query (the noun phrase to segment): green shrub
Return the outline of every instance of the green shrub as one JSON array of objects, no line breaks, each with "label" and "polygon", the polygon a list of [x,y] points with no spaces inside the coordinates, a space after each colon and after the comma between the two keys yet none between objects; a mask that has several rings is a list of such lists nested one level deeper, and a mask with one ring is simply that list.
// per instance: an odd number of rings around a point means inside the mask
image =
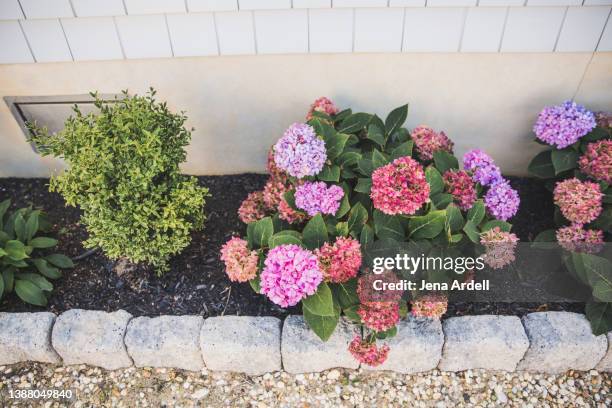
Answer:
[{"label": "green shrub", "polygon": [[154,266],[159,273],[168,269],[169,258],[178,253],[190,243],[191,231],[202,229],[205,218],[203,208],[209,190],[198,186],[197,178],[180,175],[179,165],[186,160],[185,146],[189,144],[191,133],[184,126],[187,116],[170,112],[165,103],[155,102],[155,92],[152,88],[146,96],[129,96],[124,91],[124,98],[106,104],[94,94],[96,107],[100,110],[99,114],[83,114],[75,107],[75,116],[68,119],[63,130],[55,135],[49,135],[46,130],[31,126],[34,135],[32,139],[43,155],[51,155],[65,159],[69,168],[61,175],[51,179],[50,189],[63,195],[68,205],[80,207],[83,212],[82,221],[90,234],[84,245],[89,248],[100,247],[110,259],[125,258],[133,262],[145,262]]},{"label": "green shrub", "polygon": [[60,269],[74,267],[71,259],[61,254],[51,253],[45,256],[41,255],[41,252],[48,253],[57,244],[57,240],[49,237],[38,236],[38,232],[48,232],[50,225],[42,211],[29,208],[23,208],[15,211],[5,218],[7,211],[10,206],[10,200],[4,200],[0,205],[0,300],[4,293],[10,293],[14,291],[25,302],[44,307],[47,303],[47,294],[53,290],[53,285],[47,279],[58,279],[62,275]]}]

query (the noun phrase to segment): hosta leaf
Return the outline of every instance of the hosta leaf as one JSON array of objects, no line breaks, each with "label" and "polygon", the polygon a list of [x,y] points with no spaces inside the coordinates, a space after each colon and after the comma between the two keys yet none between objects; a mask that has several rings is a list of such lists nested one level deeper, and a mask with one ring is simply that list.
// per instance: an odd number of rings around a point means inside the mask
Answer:
[{"label": "hosta leaf", "polygon": [[54,247],[59,242],[55,239],[47,237],[37,237],[28,242],[30,247],[42,249]]},{"label": "hosta leaf", "polygon": [[46,256],[45,259],[50,263],[60,268],[66,269],[67,268],[73,268],[74,264],[72,260],[68,257],[64,255],[60,254],[51,254],[53,255]]},{"label": "hosta leaf", "polygon": [[24,301],[31,304],[39,306],[47,306],[47,299],[44,294],[42,290],[35,284],[29,280],[25,280],[17,279],[15,282],[15,293]]},{"label": "hosta leaf", "polygon": [[5,291],[5,292],[9,293],[13,291],[14,285],[15,268],[13,267],[8,267],[2,271],[2,275],[0,280],[2,280],[4,285]]},{"label": "hosta leaf", "polygon": [[25,242],[26,240],[26,223],[24,218],[22,214],[21,213],[16,216],[16,217],[14,221],[14,229],[16,236],[19,241]]},{"label": "hosta leaf", "polygon": [[39,228],[39,219],[40,211],[33,211],[28,218],[25,227],[25,241],[31,240],[35,235]]},{"label": "hosta leaf", "polygon": [[45,259],[37,258],[32,260],[32,262],[40,273],[46,277],[53,279],[58,279],[63,275],[59,269],[49,265]]},{"label": "hosta leaf", "polygon": [[11,259],[15,261],[19,261],[24,259],[28,257],[26,253],[26,248],[24,244],[20,241],[16,240],[11,240],[5,243],[4,250]]},{"label": "hosta leaf", "polygon": [[53,290],[53,285],[46,279],[42,276],[38,274],[34,273],[22,273],[18,275],[18,280],[28,280],[37,285],[41,290],[49,292]]}]

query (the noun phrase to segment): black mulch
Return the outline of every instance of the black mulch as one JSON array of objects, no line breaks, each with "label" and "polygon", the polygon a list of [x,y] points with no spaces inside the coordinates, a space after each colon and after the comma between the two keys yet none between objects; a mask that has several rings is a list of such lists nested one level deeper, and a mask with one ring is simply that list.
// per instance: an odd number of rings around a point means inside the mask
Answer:
[{"label": "black mulch", "polygon": [[[266,179],[265,175],[243,174],[241,175],[199,177],[200,184],[209,188],[212,195],[207,201],[206,212],[208,219],[202,232],[194,233],[192,243],[178,256],[172,260],[170,271],[159,277],[150,268],[139,264],[118,278],[114,268],[115,264],[99,253],[79,261],[74,269],[66,271],[63,278],[54,282],[55,289],[49,299],[48,310],[58,313],[73,308],[113,311],[121,308],[135,315],[196,314],[206,316],[225,315],[260,315],[283,316],[290,313],[297,313],[300,309],[284,310],[274,305],[263,296],[255,294],[248,284],[230,284],[218,255],[221,245],[233,235],[244,233],[244,226],[237,217],[237,209],[248,193],[262,188]],[[47,179],[9,179],[0,179],[0,201],[11,197],[15,206],[33,205],[45,209],[55,226],[55,232],[60,241],[58,251],[73,257],[86,252],[81,243],[87,236],[85,229],[79,224],[79,210],[65,206],[61,196],[47,191]],[[519,213],[513,220],[514,230],[522,241],[531,240],[538,232],[553,227],[553,206],[551,196],[542,183],[533,179],[511,178],[512,185],[519,190],[522,201]],[[457,303],[449,305],[448,316],[470,314],[511,314],[520,315],[537,310],[563,310],[582,311],[584,306],[580,304]],[[13,294],[0,300],[0,311],[34,311],[42,309],[25,304]]]}]

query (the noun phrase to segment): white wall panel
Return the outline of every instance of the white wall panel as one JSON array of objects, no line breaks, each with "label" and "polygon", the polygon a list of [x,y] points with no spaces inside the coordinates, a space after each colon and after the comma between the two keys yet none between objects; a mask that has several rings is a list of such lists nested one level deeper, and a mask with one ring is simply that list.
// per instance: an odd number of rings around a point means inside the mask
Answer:
[{"label": "white wall panel", "polygon": [[71,0],[77,17],[107,16],[116,16],[125,14],[125,8],[122,0]]},{"label": "white wall panel", "polygon": [[401,50],[404,10],[396,8],[365,8],[361,9],[355,9],[354,48],[354,52],[400,52]]},{"label": "white wall panel", "polygon": [[171,13],[182,13],[186,11],[185,6],[185,0],[124,0],[128,14],[133,15],[148,14]]},{"label": "white wall panel", "polygon": [[466,52],[497,52],[500,46],[507,10],[506,8],[494,7],[478,7],[468,9],[461,44],[461,51]]},{"label": "white wall panel", "polygon": [[594,51],[601,36],[607,19],[610,12],[610,7],[600,6],[602,7],[570,7],[565,18],[557,46],[556,51],[563,52],[590,52]]},{"label": "white wall panel", "polygon": [[34,60],[28,46],[22,31],[17,21],[0,21],[0,43],[3,44],[0,48],[0,63],[4,64],[23,63],[34,62]]},{"label": "white wall panel", "polygon": [[404,31],[403,52],[454,52],[458,51],[466,12],[465,8],[421,8],[417,9],[406,9],[406,18]]},{"label": "white wall panel", "polygon": [[74,16],[69,0],[20,0],[20,3],[27,19],[42,19],[49,18],[70,17]]},{"label": "white wall panel", "polygon": [[561,7],[523,7],[519,8],[510,8],[503,37],[501,51],[504,52],[552,52],[556,43],[565,12],[567,8]]},{"label": "white wall panel", "polygon": [[252,12],[244,12],[228,12],[216,13],[215,16],[220,49],[220,54],[227,55],[255,54],[255,45],[253,21],[253,17]]},{"label": "white wall panel", "polygon": [[257,48],[258,53],[265,54],[304,53],[308,52],[308,18],[306,10],[272,10],[268,11],[254,11]]},{"label": "white wall panel", "polygon": [[309,17],[310,52],[317,53],[351,52],[353,45],[353,10],[338,8],[340,9],[318,10],[309,10]]},{"label": "white wall panel", "polygon": [[293,8],[330,8],[331,6],[331,0],[293,0]]},{"label": "white wall panel", "polygon": [[114,21],[112,17],[89,17],[87,18],[72,18],[62,19],[62,23],[71,52],[75,61],[88,60],[103,60],[122,59],[123,55],[116,28]]},{"label": "white wall panel", "polygon": [[238,0],[187,0],[187,7],[189,12],[197,12],[220,11],[233,11],[238,9]]},{"label": "white wall panel", "polygon": [[24,17],[20,6],[17,0],[0,0],[0,20],[4,20],[23,19]]},{"label": "white wall panel", "polygon": [[116,17],[117,26],[125,54],[127,58],[148,58],[171,57],[172,53],[165,17],[164,15],[141,15],[139,16],[124,16]]},{"label": "white wall panel", "polygon": [[167,16],[168,25],[173,49],[175,56],[193,56],[218,55],[217,39],[215,28],[214,17],[212,13],[190,13],[188,14],[171,14]]}]

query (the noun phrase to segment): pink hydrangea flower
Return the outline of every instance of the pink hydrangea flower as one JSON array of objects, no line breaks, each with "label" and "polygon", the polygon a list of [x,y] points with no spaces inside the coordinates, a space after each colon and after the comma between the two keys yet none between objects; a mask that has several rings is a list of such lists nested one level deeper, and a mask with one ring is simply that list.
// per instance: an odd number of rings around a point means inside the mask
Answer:
[{"label": "pink hydrangea flower", "polygon": [[316,112],[321,112],[331,116],[337,114],[339,110],[338,109],[331,100],[326,97],[320,97],[314,101],[314,102],[310,107],[309,111],[306,117],[306,120],[309,120],[313,118],[313,112],[318,111]]},{"label": "pink hydrangea flower", "polygon": [[334,283],[343,283],[356,276],[362,263],[362,258],[360,244],[357,240],[349,237],[337,237],[333,245],[325,242],[321,248],[315,250],[315,254],[319,260],[319,264],[325,280]]},{"label": "pink hydrangea flower", "polygon": [[282,198],[278,206],[279,218],[286,221],[290,224],[299,224],[303,222],[307,219],[307,215],[301,211],[297,211],[290,206],[284,198]]},{"label": "pink hydrangea flower", "polygon": [[225,264],[227,274],[230,280],[236,282],[245,282],[255,278],[257,273],[258,263],[258,255],[257,251],[252,251],[248,249],[248,245],[246,240],[237,237],[233,237],[221,247],[221,259]]},{"label": "pink hydrangea flower", "polygon": [[278,178],[270,177],[264,187],[263,194],[263,201],[266,208],[273,211],[277,209],[285,192],[289,191],[290,186],[286,178]]},{"label": "pink hydrangea flower", "polygon": [[271,178],[276,179],[286,179],[288,175],[286,172],[279,168],[276,164],[274,160],[274,150],[273,145],[268,152],[267,159],[267,170]]},{"label": "pink hydrangea flower", "polygon": [[365,304],[372,302],[399,302],[404,292],[400,290],[377,290],[375,287],[375,282],[379,280],[383,284],[398,283],[401,281],[392,270],[385,270],[382,274],[366,273],[358,278],[357,293],[360,303]]},{"label": "pink hydrangea flower", "polygon": [[601,140],[596,142],[588,144],[585,154],[579,159],[579,164],[580,170],[594,179],[604,181],[610,185],[612,182],[612,140]]},{"label": "pink hydrangea flower", "polygon": [[494,269],[499,269],[511,263],[515,260],[515,250],[519,239],[515,234],[503,231],[499,227],[495,227],[481,234],[480,242],[485,248],[485,254],[483,257],[485,263]]},{"label": "pink hydrangea flower", "polygon": [[557,241],[565,250],[574,252],[591,253],[591,254],[599,252],[603,249],[604,241],[603,231],[600,230],[584,229],[582,225],[578,224],[574,224],[570,226],[563,227],[557,230],[556,235]]},{"label": "pink hydrangea flower", "polygon": [[465,171],[458,171],[448,170],[443,177],[448,192],[452,195],[454,200],[462,210],[467,210],[472,207],[477,198],[475,187],[471,176]]},{"label": "pink hydrangea flower", "polygon": [[421,318],[439,319],[447,312],[448,301],[447,297],[441,294],[427,294],[415,299],[411,300],[411,313],[414,317]]},{"label": "pink hydrangea flower", "polygon": [[422,160],[433,160],[433,153],[437,151],[445,151],[449,153],[453,153],[453,143],[446,135],[443,131],[438,133],[428,126],[421,125],[412,130],[411,137],[414,142],[417,152]]},{"label": "pink hydrangea flower", "polygon": [[392,215],[399,214],[410,215],[415,213],[429,199],[430,187],[425,177],[425,173],[422,166],[412,158],[408,157],[400,157],[391,163],[376,169],[372,175],[371,199],[375,208],[386,214]]},{"label": "pink hydrangea flower", "polygon": [[360,362],[369,366],[374,367],[378,366],[385,362],[388,356],[390,350],[388,345],[386,344],[379,348],[377,347],[376,343],[371,343],[364,341],[361,337],[356,335],[349,345],[349,352]]},{"label": "pink hydrangea flower", "polygon": [[370,329],[380,332],[388,330],[396,326],[400,319],[399,310],[399,304],[392,302],[367,302],[369,303],[359,305],[357,312],[365,326]]},{"label": "pink hydrangea flower", "polygon": [[263,191],[257,191],[249,194],[245,200],[242,203],[238,210],[238,215],[241,221],[247,224],[262,219],[266,214],[266,206],[264,200]]},{"label": "pink hydrangea flower", "polygon": [[595,114],[596,122],[597,126],[603,128],[612,128],[612,112],[598,112]]},{"label": "pink hydrangea flower", "polygon": [[562,213],[565,218],[574,223],[586,224],[596,219],[600,214],[602,210],[602,195],[599,184],[586,181],[581,181],[576,178],[572,178],[557,183],[554,192],[554,203],[559,206]]},{"label": "pink hydrangea flower", "polygon": [[296,207],[305,211],[311,217],[319,213],[333,215],[338,211],[342,199],[344,195],[344,191],[340,186],[334,185],[327,186],[325,182],[320,181],[316,182],[310,182],[308,181],[296,188],[295,199]]},{"label": "pink hydrangea flower", "polygon": [[273,302],[282,307],[294,306],[304,298],[315,293],[323,278],[322,272],[319,267],[317,257],[311,252],[297,245],[290,244],[278,246],[270,250],[264,262],[265,266],[260,276],[261,293],[266,295]]}]

